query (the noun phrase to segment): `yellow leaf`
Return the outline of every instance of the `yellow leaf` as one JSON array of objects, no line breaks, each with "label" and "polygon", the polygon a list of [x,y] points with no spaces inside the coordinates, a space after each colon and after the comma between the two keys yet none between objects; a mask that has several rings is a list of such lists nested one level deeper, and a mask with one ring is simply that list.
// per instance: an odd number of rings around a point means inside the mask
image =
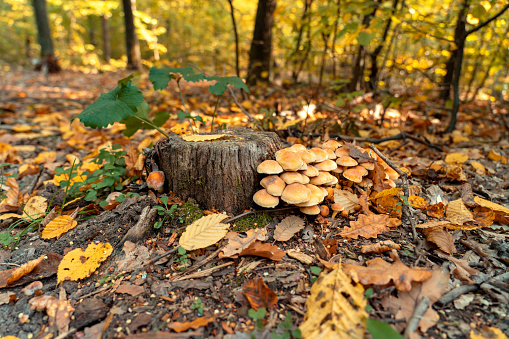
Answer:
[{"label": "yellow leaf", "polygon": [[360,284],[354,284],[340,267],[328,273],[323,272],[318,279],[312,286],[309,297],[306,303],[307,310],[303,322],[300,327],[303,338],[336,338],[340,339],[355,338],[363,338],[366,327],[366,320],[368,315],[365,309],[367,302],[364,296],[364,287]]},{"label": "yellow leaf", "polygon": [[56,152],[48,151],[47,152],[43,152],[39,153],[37,157],[34,159],[34,163],[36,164],[47,163],[51,163],[55,161],[56,161]]},{"label": "yellow leaf", "polygon": [[203,135],[198,135],[194,134],[196,135],[187,135],[182,137],[183,141],[194,142],[209,141],[214,140],[228,138],[234,137],[234,135],[223,134]]},{"label": "yellow leaf", "polygon": [[186,133],[188,129],[188,125],[186,124],[177,124],[171,128],[170,127],[170,131],[171,131],[177,134],[181,135],[186,134]]},{"label": "yellow leaf", "polygon": [[102,243],[98,244],[89,244],[85,251],[80,248],[74,249],[66,254],[60,263],[57,274],[57,284],[63,281],[68,280],[74,281],[88,277],[100,266],[100,263],[107,259],[113,250],[112,246],[108,243]]},{"label": "yellow leaf", "polygon": [[73,228],[77,225],[77,221],[76,221],[70,216],[65,215],[57,217],[47,224],[42,233],[41,239],[48,239],[57,237],[63,234]]},{"label": "yellow leaf", "polygon": [[491,209],[495,212],[497,212],[509,215],[509,208],[506,207],[475,196],[474,201],[478,204],[483,207],[486,207]]},{"label": "yellow leaf", "polygon": [[408,199],[412,207],[421,209],[425,210],[427,208],[428,204],[428,202],[423,198],[419,196],[414,195],[410,195]]},{"label": "yellow leaf", "polygon": [[397,196],[404,191],[400,188],[392,188],[390,189],[386,189],[376,194],[374,198],[375,199],[381,198],[387,196]]},{"label": "yellow leaf", "polygon": [[4,220],[10,218],[23,218],[23,216],[18,214],[12,213],[6,213],[1,215],[0,216],[0,220]]},{"label": "yellow leaf", "polygon": [[197,220],[187,227],[185,232],[182,235],[179,241],[180,246],[187,250],[193,250],[207,247],[221,240],[226,234],[230,225],[219,223],[227,217],[227,215],[221,214],[213,214],[211,215],[205,216]]},{"label": "yellow leaf", "polygon": [[23,211],[23,215],[27,217],[29,217],[33,219],[37,219],[45,214],[48,203],[46,198],[38,196],[33,196],[35,197],[30,198],[26,205],[24,206]]},{"label": "yellow leaf", "polygon": [[22,125],[18,124],[11,127],[14,132],[27,132],[32,130],[32,127],[28,125]]},{"label": "yellow leaf", "polygon": [[485,175],[486,170],[484,166],[481,163],[473,161],[470,164],[473,166],[476,171],[477,174],[481,175]]},{"label": "yellow leaf", "polygon": [[465,222],[474,220],[472,213],[467,209],[463,202],[461,198],[450,202],[447,207],[446,213],[446,217],[451,223],[459,225],[463,225]]},{"label": "yellow leaf", "polygon": [[462,135],[456,134],[452,136],[453,143],[468,142],[471,140],[467,137]]},{"label": "yellow leaf", "polygon": [[502,158],[502,156],[497,152],[492,149],[491,149],[488,155],[488,159],[495,161],[500,161]]},{"label": "yellow leaf", "polygon": [[458,163],[463,163],[468,160],[468,155],[465,153],[451,153],[447,155],[445,159],[445,162],[449,164]]}]

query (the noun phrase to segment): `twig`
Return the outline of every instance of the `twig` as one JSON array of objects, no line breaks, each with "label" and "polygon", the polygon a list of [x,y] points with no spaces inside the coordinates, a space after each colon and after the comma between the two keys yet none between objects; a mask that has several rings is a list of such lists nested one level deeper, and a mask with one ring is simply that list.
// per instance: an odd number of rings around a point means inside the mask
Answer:
[{"label": "twig", "polygon": [[214,259],[219,253],[222,249],[223,248],[220,248],[216,250],[216,251],[206,258],[199,262],[194,265],[187,270],[174,277],[172,280],[175,281],[186,274],[188,274],[195,271],[201,267]]},{"label": "twig", "polygon": [[176,252],[178,249],[178,247],[176,247],[169,251],[158,256],[157,256],[146,263],[142,266],[147,266],[152,264],[169,255]]},{"label": "twig", "polygon": [[407,326],[404,332],[404,338],[410,338],[411,334],[415,332],[416,332],[420,321],[430,305],[430,299],[425,296],[423,296],[415,308],[412,315],[407,324]]},{"label": "twig", "polygon": [[416,243],[418,239],[414,221],[410,212],[408,203],[409,193],[408,182],[408,178],[407,174],[400,169],[393,163],[372,144],[368,146],[380,157],[392,168],[402,177],[403,183],[404,197],[405,201],[403,201],[402,211],[410,223],[412,228],[413,238],[414,243]]},{"label": "twig", "polygon": [[209,275],[215,271],[219,270],[220,269],[231,265],[235,263],[233,262],[227,262],[229,263],[222,264],[205,270],[198,272],[172,280],[173,282],[179,281],[204,277]]},{"label": "twig", "polygon": [[73,328],[61,334],[54,338],[57,339],[63,339],[77,331]]}]

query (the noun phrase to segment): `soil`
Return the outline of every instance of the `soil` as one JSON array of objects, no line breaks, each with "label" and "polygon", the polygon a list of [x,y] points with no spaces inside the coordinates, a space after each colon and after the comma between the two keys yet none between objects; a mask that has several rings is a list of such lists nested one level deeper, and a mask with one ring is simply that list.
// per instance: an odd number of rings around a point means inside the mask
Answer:
[{"label": "soil", "polygon": [[[0,270],[12,268],[51,252],[62,255],[75,248],[84,248],[92,242],[109,242],[114,249],[112,255],[89,277],[76,282],[68,280],[57,286],[56,274],[39,279],[43,286],[37,294],[68,300],[75,310],[65,333],[49,325],[47,313],[30,309],[29,300],[33,298],[21,290],[27,285],[2,288],[0,294],[10,292],[16,296],[0,306],[0,336],[12,335],[22,339],[58,337],[97,338],[100,333],[102,338],[250,338],[252,333],[258,338],[271,338],[271,332],[282,334],[275,324],[282,322],[287,314],[291,312],[293,324],[302,324],[312,279],[317,277],[311,270],[311,266],[320,266],[317,261],[310,265],[286,256],[279,262],[264,258],[248,256],[235,259],[219,259],[216,255],[197,270],[192,267],[215,253],[222,244],[191,252],[188,260],[175,252],[153,263],[152,259],[175,248],[175,234],[181,234],[186,226],[204,214],[194,200],[184,201],[171,197],[179,206],[173,217],[159,229],[149,227],[159,215],[147,213],[141,223],[140,216],[158,203],[153,192],[141,189],[137,197],[128,198],[113,210],[82,217],[75,228],[57,239],[42,240],[37,232],[27,233],[14,249],[0,251]],[[490,326],[509,334],[509,294],[508,279],[509,251],[507,227],[500,224],[492,228],[467,231],[457,230],[451,233],[457,249],[456,258],[468,259],[470,266],[480,271],[470,290],[443,304],[434,303],[433,307],[439,314],[441,320],[422,335],[432,338],[468,338],[472,330],[481,331]],[[246,222],[252,227],[267,227],[270,243],[284,250],[295,249],[314,257],[319,253],[320,244],[325,243],[330,256],[340,256],[343,263],[354,262],[359,264],[384,255],[360,253],[361,246],[373,243],[369,239],[345,240],[338,233],[359,216],[317,218],[302,216],[306,222],[304,230],[286,242],[276,242],[272,237],[275,226],[286,216],[300,214],[295,209],[249,215],[234,222],[245,232]],[[66,72],[44,78],[37,73],[22,71],[0,85],[0,101],[11,106],[0,114],[10,124],[24,122],[22,114],[34,104],[51,104],[51,111],[76,113],[76,109],[93,101],[92,91],[79,84],[54,92],[25,91],[27,86],[60,88],[62,83],[71,83],[76,74]],[[377,240],[392,240],[402,246],[398,252],[401,260],[408,266],[438,267],[448,274],[454,268],[439,250],[419,233],[419,239],[414,243],[409,223],[405,221],[401,226],[378,236]],[[269,310],[265,330],[255,331],[255,323],[248,315],[250,306],[242,292],[243,284],[256,277],[262,278],[270,289],[277,293],[278,301],[275,307]],[[509,166],[500,164],[490,177],[479,178],[474,174],[468,174],[468,180],[475,193],[506,205],[509,200],[508,182]],[[428,177],[413,177],[410,184],[427,188],[434,183],[440,185],[450,200],[461,197],[466,184]],[[398,325],[402,321],[393,318],[378,305],[382,297],[393,293],[395,289],[374,287],[374,295],[370,301],[374,309],[373,318]],[[13,139],[13,145],[34,145],[38,150],[51,149],[62,142],[62,134],[51,138]],[[112,87],[119,76],[79,74],[80,80],[91,88]],[[176,334],[167,327],[170,323],[194,321],[197,317],[216,317],[212,323]],[[48,184],[38,195],[54,196],[57,191],[55,203],[62,201],[62,192]],[[466,286],[452,275],[447,292]],[[441,159],[444,155],[428,149],[418,155]],[[488,286],[481,284],[489,278],[503,275],[506,279]],[[208,272],[202,277],[175,281],[193,272]],[[240,268],[259,261],[256,267],[246,272]],[[28,187],[33,179],[28,176],[21,182]],[[133,235],[127,233],[136,226],[140,231]],[[70,99],[60,98],[63,91]],[[426,215],[415,213],[425,221]],[[229,265],[210,271],[225,263]],[[22,157],[34,157],[33,152]],[[86,155],[87,150],[76,150]],[[0,227],[8,227],[4,221]],[[203,304],[199,308],[198,297]]]}]

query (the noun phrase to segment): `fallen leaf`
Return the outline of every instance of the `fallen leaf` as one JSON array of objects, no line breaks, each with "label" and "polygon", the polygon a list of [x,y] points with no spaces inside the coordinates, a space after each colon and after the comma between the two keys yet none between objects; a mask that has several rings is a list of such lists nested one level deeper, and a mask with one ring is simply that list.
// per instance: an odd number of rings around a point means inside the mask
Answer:
[{"label": "fallen leaf", "polygon": [[452,254],[457,252],[454,243],[453,239],[451,234],[445,231],[443,227],[430,227],[432,228],[427,228],[422,231],[425,236],[427,241],[434,243],[444,252],[448,254]]},{"label": "fallen leaf", "polygon": [[379,235],[390,230],[387,226],[389,222],[389,216],[384,214],[378,215],[375,214],[367,215],[360,214],[357,221],[351,221],[350,224],[351,228],[345,227],[339,234],[344,238],[348,240],[356,239],[360,236],[364,238],[375,238]]},{"label": "fallen leaf", "polygon": [[101,243],[97,244],[89,244],[85,250],[78,248],[71,251],[66,254],[60,263],[57,274],[57,283],[67,280],[75,281],[90,276],[100,265],[102,261],[106,260],[113,250],[112,246],[108,243]]},{"label": "fallen leaf", "polygon": [[474,201],[478,204],[483,207],[491,208],[494,212],[509,215],[509,208],[506,207],[492,202],[475,196]]},{"label": "fallen leaf", "polygon": [[8,285],[13,283],[31,272],[37,265],[43,261],[45,255],[42,255],[38,258],[30,261],[24,264],[19,267],[7,270],[1,271],[0,274],[0,288],[4,288]]},{"label": "fallen leaf", "polygon": [[351,213],[355,212],[355,206],[359,204],[359,200],[357,196],[354,194],[346,190],[341,190],[334,188],[334,202],[342,205],[344,209],[345,210],[349,211]]},{"label": "fallen leaf", "polygon": [[459,225],[463,225],[465,222],[474,220],[472,213],[468,210],[461,199],[456,200],[452,201],[448,204],[446,212],[446,217],[451,223]]},{"label": "fallen leaf", "polygon": [[124,293],[128,294],[132,296],[136,296],[144,292],[144,290],[145,290],[143,286],[139,286],[130,284],[123,284],[125,285],[121,285],[116,289],[115,293]]},{"label": "fallen leaf", "polygon": [[414,195],[410,195],[408,199],[409,202],[412,207],[424,210],[426,210],[428,206],[428,202],[423,198],[419,196]]},{"label": "fallen leaf", "polygon": [[306,303],[306,313],[300,328],[303,338],[337,338],[341,339],[358,338],[363,338],[366,330],[366,321],[368,314],[365,309],[368,301],[364,298],[364,289],[362,285],[353,283],[348,275],[347,276],[340,266],[330,272],[322,272],[316,282],[312,285],[309,298]]},{"label": "fallen leaf", "polygon": [[449,153],[445,158],[445,162],[449,164],[458,163],[463,163],[467,161],[468,159],[468,155],[465,153]]},{"label": "fallen leaf", "polygon": [[426,214],[431,217],[437,218],[438,219],[442,218],[445,212],[445,207],[444,203],[440,202],[439,203],[431,205],[428,206],[426,210]]},{"label": "fallen leaf", "polygon": [[28,217],[32,219],[36,219],[43,216],[45,213],[48,205],[47,198],[42,197],[38,196],[33,196],[35,197],[30,198],[26,205],[25,205],[23,209],[23,213],[24,217]]},{"label": "fallen leaf", "polygon": [[7,291],[9,292],[1,293],[0,294],[0,305],[8,304],[11,300],[11,297],[16,296],[16,293]]},{"label": "fallen leaf", "polygon": [[298,232],[304,228],[304,223],[305,223],[303,219],[297,216],[288,216],[279,223],[276,227],[274,231],[274,236],[273,236],[275,240],[284,242],[290,239],[294,234]]},{"label": "fallen leaf", "polygon": [[473,224],[479,227],[479,228],[491,226],[493,223],[495,219],[495,212],[491,209],[487,207],[475,206],[472,212],[472,213],[474,220]]},{"label": "fallen leaf", "polygon": [[227,258],[232,257],[241,253],[245,249],[251,245],[254,241],[258,240],[263,241],[267,239],[266,231],[265,228],[257,228],[248,230],[245,237],[241,237],[237,232],[228,232],[224,238],[229,241],[226,246],[222,250],[219,255],[220,258]]},{"label": "fallen leaf", "polygon": [[77,221],[71,216],[66,215],[62,215],[55,218],[48,223],[42,232],[41,239],[49,239],[57,237],[76,227]]},{"label": "fallen leaf", "polygon": [[[13,212],[18,210],[18,205],[19,187],[17,182],[15,178],[11,177],[6,177],[5,184],[0,186],[0,190],[1,189],[8,191],[5,194],[6,198],[0,202],[0,212]],[[5,174],[8,175],[10,174]]]},{"label": "fallen leaf", "polygon": [[239,256],[245,256],[250,255],[268,258],[275,261],[281,261],[284,256],[286,255],[285,251],[281,250],[277,246],[271,245],[267,243],[263,243],[257,240],[252,243],[239,254]]},{"label": "fallen leaf", "polygon": [[179,333],[185,331],[186,331],[191,328],[193,329],[197,329],[205,326],[211,322],[212,322],[216,319],[213,317],[200,317],[190,322],[176,322],[168,323],[167,327],[172,330]]},{"label": "fallen leaf", "polygon": [[475,170],[476,174],[480,175],[482,176],[486,174],[486,169],[482,164],[478,162],[472,161],[470,163]]},{"label": "fallen leaf", "polygon": [[179,245],[188,251],[207,247],[221,240],[226,234],[230,225],[219,223],[228,217],[226,214],[214,214],[205,216],[195,221],[190,225],[186,229],[179,240]]},{"label": "fallen leaf", "polygon": [[289,257],[293,258],[305,264],[309,265],[313,263],[314,261],[314,259],[310,256],[297,250],[291,249],[286,252],[286,253]]},{"label": "fallen leaf", "polygon": [[269,309],[276,304],[278,299],[276,293],[269,288],[261,278],[255,278],[248,281],[243,285],[242,292],[249,302],[252,308],[256,311],[262,307]]},{"label": "fallen leaf", "polygon": [[386,213],[393,217],[401,218],[402,214],[402,203],[399,197],[388,195],[375,199],[377,210],[382,213]]},{"label": "fallen leaf", "polygon": [[364,253],[381,253],[392,250],[393,249],[400,249],[402,245],[395,243],[391,240],[385,240],[387,241],[382,241],[374,244],[366,245],[361,246],[361,252]]},{"label": "fallen leaf", "polygon": [[474,275],[476,275],[480,273],[477,269],[470,267],[468,262],[466,260],[462,259],[457,259],[453,257],[447,257],[447,259],[451,261],[456,267],[456,268],[452,270],[453,275],[458,279],[469,284],[474,284],[474,282],[470,277]]}]

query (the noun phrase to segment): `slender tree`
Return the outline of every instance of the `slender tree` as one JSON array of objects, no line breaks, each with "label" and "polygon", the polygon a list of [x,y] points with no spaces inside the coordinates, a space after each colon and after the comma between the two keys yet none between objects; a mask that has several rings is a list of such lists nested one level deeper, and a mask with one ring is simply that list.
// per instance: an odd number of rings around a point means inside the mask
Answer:
[{"label": "slender tree", "polygon": [[237,28],[234,11],[233,0],[228,0],[230,8],[230,12],[231,16],[234,35],[235,41],[235,59],[236,73],[237,77],[240,77],[239,58],[239,40]]},{"label": "slender tree", "polygon": [[46,4],[46,0],[32,0],[32,4],[34,11],[36,21],[38,36],[38,41],[41,48],[41,62],[35,67],[38,69],[43,69],[51,73],[59,72],[61,69],[54,54],[53,43],[50,30],[48,17]]},{"label": "slender tree", "polygon": [[136,28],[134,23],[133,6],[134,8],[133,0],[122,0],[123,6],[125,25],[126,50],[127,54],[127,68],[130,69],[137,70],[141,68],[141,55],[140,51],[139,42],[136,33]]},{"label": "slender tree", "polygon": [[259,0],[258,5],[252,42],[249,56],[248,77],[247,79],[248,83],[253,84],[257,82],[257,81],[268,82],[270,78],[271,68],[272,39],[273,16],[276,6],[276,0]]},{"label": "slender tree", "polygon": [[108,18],[106,14],[103,14],[101,18],[102,33],[103,51],[103,59],[108,63],[110,62],[111,56],[111,48]]}]

